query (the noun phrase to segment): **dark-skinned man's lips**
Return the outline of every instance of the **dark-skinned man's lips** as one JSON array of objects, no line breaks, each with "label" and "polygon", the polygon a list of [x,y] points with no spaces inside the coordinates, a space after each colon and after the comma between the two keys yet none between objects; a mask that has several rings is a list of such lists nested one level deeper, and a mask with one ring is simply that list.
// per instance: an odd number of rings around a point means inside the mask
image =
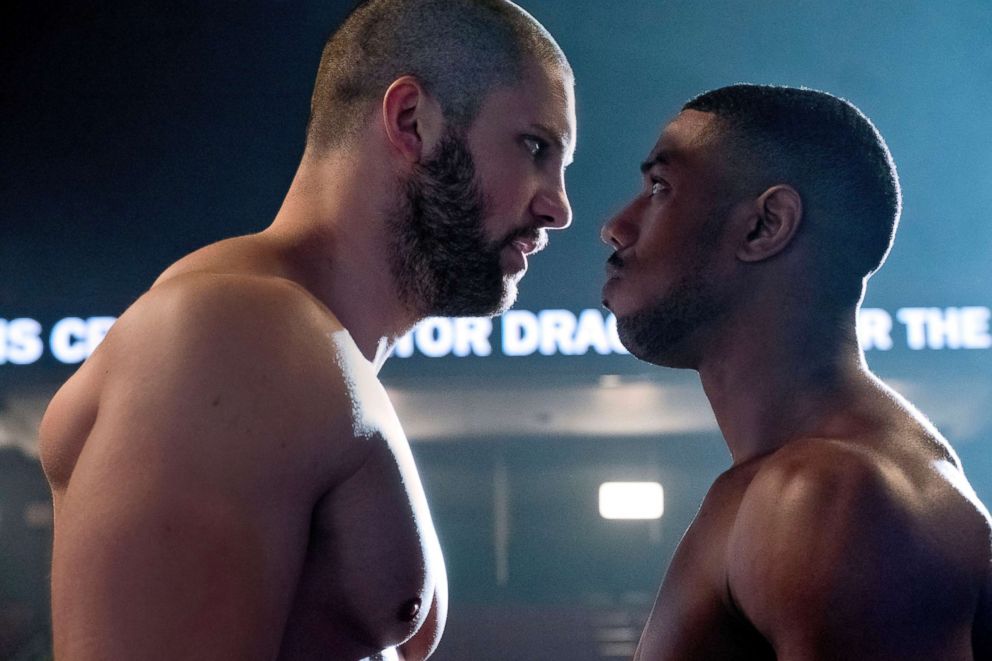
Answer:
[{"label": "dark-skinned man's lips", "polygon": [[620,276],[620,272],[624,265],[623,259],[619,255],[619,253],[615,252],[608,258],[606,265],[606,273],[609,280]]},{"label": "dark-skinned man's lips", "polygon": [[624,266],[624,261],[619,252],[615,252],[607,259],[605,267],[606,275],[606,280],[602,288],[602,305],[606,308],[612,311],[609,292],[616,287],[617,282],[621,279]]}]

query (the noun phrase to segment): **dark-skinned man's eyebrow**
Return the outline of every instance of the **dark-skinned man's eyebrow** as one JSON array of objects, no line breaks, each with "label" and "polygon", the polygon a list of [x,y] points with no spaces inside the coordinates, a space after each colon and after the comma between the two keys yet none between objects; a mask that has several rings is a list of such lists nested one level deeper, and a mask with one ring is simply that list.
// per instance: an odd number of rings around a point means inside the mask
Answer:
[{"label": "dark-skinned man's eyebrow", "polygon": [[656,153],[640,164],[640,173],[645,174],[655,166],[658,165],[667,165],[671,163],[674,155],[670,151],[664,150]]}]

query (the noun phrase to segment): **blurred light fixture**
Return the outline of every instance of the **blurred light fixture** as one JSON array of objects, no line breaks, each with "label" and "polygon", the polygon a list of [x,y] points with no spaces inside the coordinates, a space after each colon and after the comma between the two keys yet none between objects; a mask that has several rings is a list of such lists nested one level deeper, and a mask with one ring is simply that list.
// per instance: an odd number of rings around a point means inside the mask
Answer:
[{"label": "blurred light fixture", "polygon": [[622,385],[622,380],[620,375],[614,374],[604,374],[599,377],[598,384],[600,388],[608,389],[617,388]]},{"label": "blurred light fixture", "polygon": [[664,510],[664,494],[661,483],[656,482],[605,482],[599,486],[599,511],[601,516],[606,519],[651,520],[661,518]]}]

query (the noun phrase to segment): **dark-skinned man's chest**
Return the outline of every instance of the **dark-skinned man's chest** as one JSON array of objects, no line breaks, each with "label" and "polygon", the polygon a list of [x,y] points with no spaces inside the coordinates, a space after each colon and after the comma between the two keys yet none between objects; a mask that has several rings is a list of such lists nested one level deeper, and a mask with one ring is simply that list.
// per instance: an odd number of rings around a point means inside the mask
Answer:
[{"label": "dark-skinned man's chest", "polygon": [[776,659],[771,646],[747,620],[734,603],[727,580],[727,564],[728,542],[740,501],[756,470],[731,470],[720,477],[711,488],[696,518],[680,543],[667,572],[652,612],[642,634],[635,661],[751,660]]}]

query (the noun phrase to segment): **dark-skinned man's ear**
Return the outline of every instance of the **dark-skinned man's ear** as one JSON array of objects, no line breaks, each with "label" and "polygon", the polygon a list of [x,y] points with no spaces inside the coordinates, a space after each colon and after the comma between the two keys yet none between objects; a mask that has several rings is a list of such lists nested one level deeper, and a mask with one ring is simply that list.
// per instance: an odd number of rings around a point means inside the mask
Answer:
[{"label": "dark-skinned man's ear", "polygon": [[391,145],[401,157],[411,163],[419,162],[432,151],[441,123],[441,111],[439,105],[425,90],[415,77],[407,75],[397,79],[387,89],[382,98],[382,119],[386,137]]},{"label": "dark-skinned man's ear", "polygon": [[787,185],[777,185],[768,189],[755,200],[755,206],[749,219],[748,232],[737,251],[737,257],[746,262],[758,262],[774,256],[786,248],[793,238],[802,220],[803,209],[801,197],[795,189]]}]

